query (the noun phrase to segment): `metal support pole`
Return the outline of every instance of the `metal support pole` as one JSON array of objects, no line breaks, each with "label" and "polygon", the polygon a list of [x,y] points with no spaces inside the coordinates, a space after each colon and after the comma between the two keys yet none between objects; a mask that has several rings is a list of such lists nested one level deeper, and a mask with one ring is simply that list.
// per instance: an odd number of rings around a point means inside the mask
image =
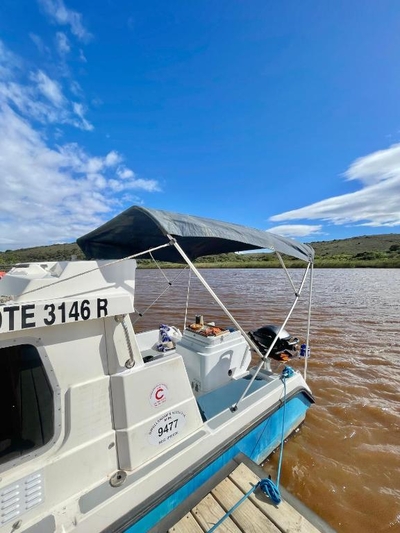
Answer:
[{"label": "metal support pole", "polygon": [[168,235],[175,247],[188,264],[190,268],[202,284],[211,295],[227,316],[229,317],[232,322],[242,334],[248,343],[260,357],[262,359],[264,359],[264,355],[260,351],[256,344],[254,342],[248,335],[221,301],[203,277],[174,238]]},{"label": "metal support pole", "polygon": [[307,322],[306,346],[306,351],[304,365],[304,378],[306,382],[307,377],[308,357],[310,337],[311,314],[312,300],[313,277],[313,265],[311,264],[310,278],[309,299],[308,317]]}]

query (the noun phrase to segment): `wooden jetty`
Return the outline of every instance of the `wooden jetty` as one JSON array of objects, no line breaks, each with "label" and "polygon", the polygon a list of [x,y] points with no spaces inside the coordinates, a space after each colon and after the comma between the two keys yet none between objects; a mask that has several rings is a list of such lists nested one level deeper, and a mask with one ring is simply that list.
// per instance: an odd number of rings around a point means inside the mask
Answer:
[{"label": "wooden jetty", "polygon": [[[283,488],[279,487],[282,498],[281,503],[277,506],[258,488],[237,507],[235,511],[218,526],[215,533],[334,533],[334,530],[319,517]],[[192,505],[189,510],[181,505],[181,512],[185,511],[178,520],[166,529],[162,528],[168,525],[168,521],[159,524],[156,531],[167,533],[206,533],[253,487],[263,478],[267,476],[266,472],[242,454],[231,463],[228,474],[198,499],[199,493],[190,498]],[[174,518],[170,516],[169,523]]]}]

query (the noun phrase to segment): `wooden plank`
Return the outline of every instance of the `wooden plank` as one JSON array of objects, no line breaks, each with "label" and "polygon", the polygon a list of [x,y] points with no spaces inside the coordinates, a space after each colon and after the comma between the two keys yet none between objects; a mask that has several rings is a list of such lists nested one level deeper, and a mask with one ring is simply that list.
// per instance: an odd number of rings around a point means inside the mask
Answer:
[{"label": "wooden plank", "polygon": [[204,531],[197,522],[191,513],[188,513],[174,526],[168,530],[168,533],[204,533]]},{"label": "wooden plank", "polygon": [[[209,531],[225,514],[225,510],[221,507],[211,494],[208,494],[199,504],[192,509],[192,513],[201,526],[205,531]],[[238,528],[229,516],[217,529],[218,533],[242,533],[244,530]]]},{"label": "wooden plank", "polygon": [[[275,506],[263,492],[258,489],[248,499],[260,510],[282,531],[286,533],[319,533],[319,530],[304,517],[295,509],[286,502],[282,500],[279,506]],[[242,463],[229,476],[232,480],[243,492],[247,492],[260,480],[258,476],[251,471],[247,466]]]},{"label": "wooden plank", "polygon": [[[245,499],[231,515],[234,522],[247,533],[280,533],[280,530],[253,504],[249,499]],[[245,495],[228,477],[212,490],[213,495],[221,506],[227,511],[229,510]]]}]

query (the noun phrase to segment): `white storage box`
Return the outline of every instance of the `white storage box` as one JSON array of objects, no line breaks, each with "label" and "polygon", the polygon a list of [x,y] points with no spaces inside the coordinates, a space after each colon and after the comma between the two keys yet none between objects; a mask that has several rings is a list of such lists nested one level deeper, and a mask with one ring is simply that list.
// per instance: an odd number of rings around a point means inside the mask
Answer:
[{"label": "white storage box", "polygon": [[183,333],[182,339],[176,344],[176,351],[183,357],[192,387],[196,395],[211,391],[220,386],[227,383],[233,379],[237,379],[245,375],[251,360],[250,349],[240,331],[227,331],[219,335],[206,337],[199,333],[186,329]]}]

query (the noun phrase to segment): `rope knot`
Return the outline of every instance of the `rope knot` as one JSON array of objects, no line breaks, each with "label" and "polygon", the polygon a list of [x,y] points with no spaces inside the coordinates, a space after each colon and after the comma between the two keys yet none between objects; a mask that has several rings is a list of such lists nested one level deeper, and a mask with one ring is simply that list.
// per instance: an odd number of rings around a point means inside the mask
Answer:
[{"label": "rope knot", "polygon": [[295,372],[291,367],[287,366],[286,365],[281,374],[281,379],[284,380],[288,379],[289,378],[295,374]]},{"label": "rope knot", "polygon": [[277,505],[281,502],[281,497],[279,489],[277,485],[270,479],[262,479],[258,484],[259,487],[267,497],[269,497],[274,504]]}]

